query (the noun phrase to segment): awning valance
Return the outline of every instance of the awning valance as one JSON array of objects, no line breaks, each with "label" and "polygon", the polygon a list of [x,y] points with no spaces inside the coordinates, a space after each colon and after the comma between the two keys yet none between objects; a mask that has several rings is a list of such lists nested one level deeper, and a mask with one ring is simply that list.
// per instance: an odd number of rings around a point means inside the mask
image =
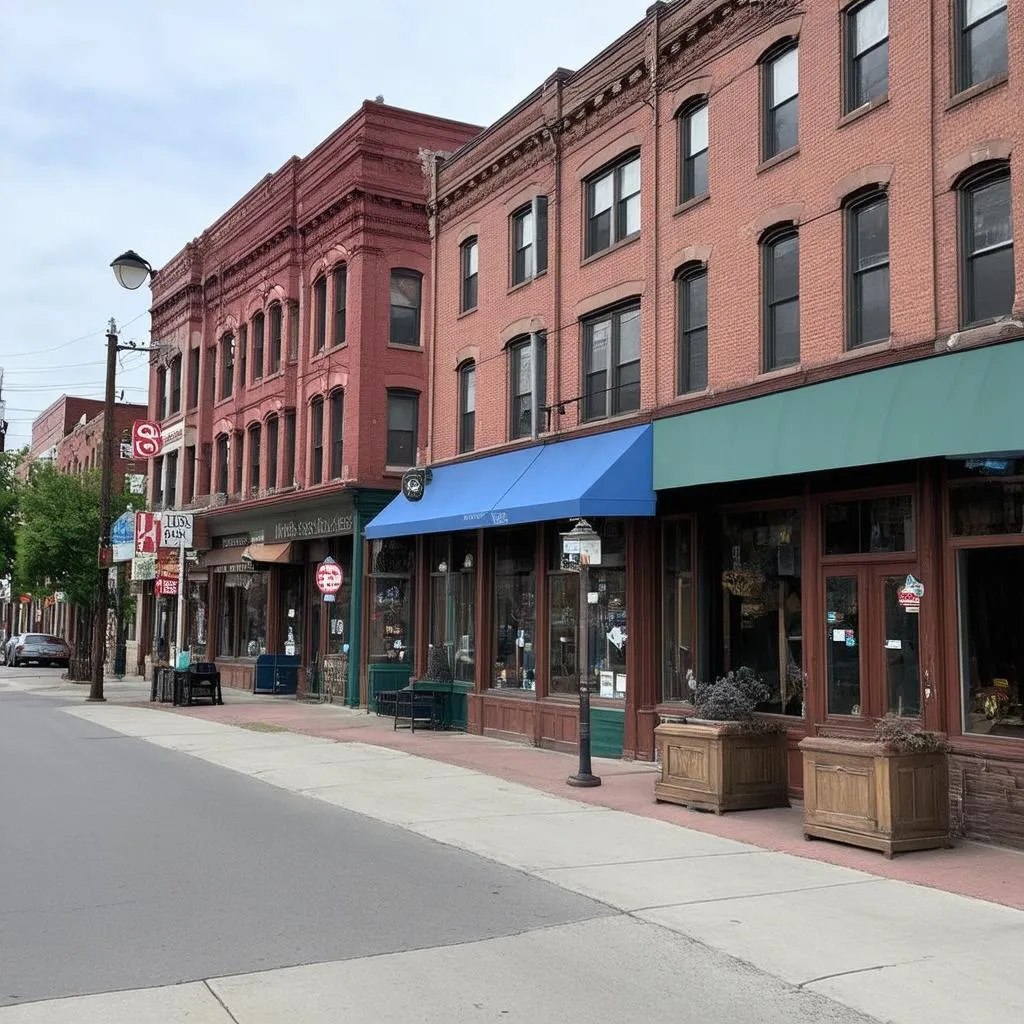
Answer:
[{"label": "awning valance", "polygon": [[1024,341],[1018,341],[936,356],[656,421],[654,425],[654,486],[656,490],[806,473],[926,458],[996,453],[1024,449],[1024,403],[1020,394],[1024,377]]},{"label": "awning valance", "polygon": [[252,543],[245,550],[246,558],[256,563],[269,564],[280,564],[292,562],[292,543]]},{"label": "awning valance", "polygon": [[434,468],[421,500],[413,503],[400,494],[367,526],[365,533],[369,539],[464,530],[499,525],[513,525],[588,516],[654,516],[656,499],[652,486],[652,427],[645,425],[542,444],[469,461]]}]

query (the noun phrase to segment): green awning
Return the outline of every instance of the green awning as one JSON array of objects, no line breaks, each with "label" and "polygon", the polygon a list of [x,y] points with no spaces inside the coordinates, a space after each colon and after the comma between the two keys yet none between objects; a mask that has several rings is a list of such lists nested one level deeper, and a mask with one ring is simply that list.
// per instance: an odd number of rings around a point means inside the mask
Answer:
[{"label": "green awning", "polygon": [[936,356],[656,421],[654,425],[654,490],[805,473],[932,457],[981,455],[1024,450],[1024,340]]}]

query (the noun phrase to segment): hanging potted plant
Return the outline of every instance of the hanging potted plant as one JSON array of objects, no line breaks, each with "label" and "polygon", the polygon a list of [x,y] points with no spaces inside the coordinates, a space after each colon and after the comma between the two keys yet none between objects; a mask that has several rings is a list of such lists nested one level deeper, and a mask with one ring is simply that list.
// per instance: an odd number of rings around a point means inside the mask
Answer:
[{"label": "hanging potted plant", "polygon": [[879,720],[872,740],[814,736],[807,737],[799,744],[803,757],[804,787],[804,834],[806,839],[823,838],[880,851],[889,859],[894,853],[949,847],[947,741],[942,734],[915,728],[908,720],[892,713]]},{"label": "hanging potted plant", "polygon": [[769,697],[768,689],[752,669],[744,667],[702,685],[688,672],[694,715],[675,720],[665,720],[654,730],[662,772],[655,784],[655,801],[675,803],[720,814],[725,811],[789,806],[786,726],[779,723],[754,718],[755,709]]}]

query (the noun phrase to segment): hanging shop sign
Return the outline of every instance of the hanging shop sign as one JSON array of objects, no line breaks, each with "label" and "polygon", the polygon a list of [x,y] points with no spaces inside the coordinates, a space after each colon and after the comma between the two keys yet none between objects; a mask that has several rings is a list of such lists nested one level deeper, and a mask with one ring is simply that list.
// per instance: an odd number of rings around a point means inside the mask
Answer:
[{"label": "hanging shop sign", "polygon": [[315,577],[317,586],[326,602],[333,602],[344,581],[344,574],[340,565],[329,555],[317,568]]},{"label": "hanging shop sign", "polygon": [[135,516],[133,512],[127,510],[113,522],[111,529],[111,542],[113,550],[113,561],[117,563],[130,561],[135,553]]},{"label": "hanging shop sign", "polygon": [[160,518],[159,513],[140,511],[135,513],[135,555],[143,554],[156,555],[160,546]]},{"label": "hanging shop sign", "polygon": [[159,596],[177,596],[178,592],[178,579],[175,577],[170,577],[158,576],[155,582],[155,593]]},{"label": "hanging shop sign", "polygon": [[147,460],[159,456],[164,449],[164,441],[160,423],[147,420],[135,420],[132,427],[132,457],[136,460]]},{"label": "hanging shop sign", "polygon": [[154,554],[141,554],[132,558],[131,578],[133,582],[152,580],[156,579],[156,559]]},{"label": "hanging shop sign", "polygon": [[192,513],[187,513],[171,511],[164,511],[161,515],[161,533],[160,546],[167,548],[187,548],[192,546],[194,517]]}]

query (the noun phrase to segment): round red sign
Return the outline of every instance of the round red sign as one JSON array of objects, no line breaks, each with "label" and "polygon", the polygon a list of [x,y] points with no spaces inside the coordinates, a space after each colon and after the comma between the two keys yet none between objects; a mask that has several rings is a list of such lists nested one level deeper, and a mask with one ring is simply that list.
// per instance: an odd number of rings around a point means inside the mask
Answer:
[{"label": "round red sign", "polygon": [[343,584],[344,578],[341,566],[332,560],[328,560],[318,565],[316,573],[316,583],[322,594],[336,594]]}]

